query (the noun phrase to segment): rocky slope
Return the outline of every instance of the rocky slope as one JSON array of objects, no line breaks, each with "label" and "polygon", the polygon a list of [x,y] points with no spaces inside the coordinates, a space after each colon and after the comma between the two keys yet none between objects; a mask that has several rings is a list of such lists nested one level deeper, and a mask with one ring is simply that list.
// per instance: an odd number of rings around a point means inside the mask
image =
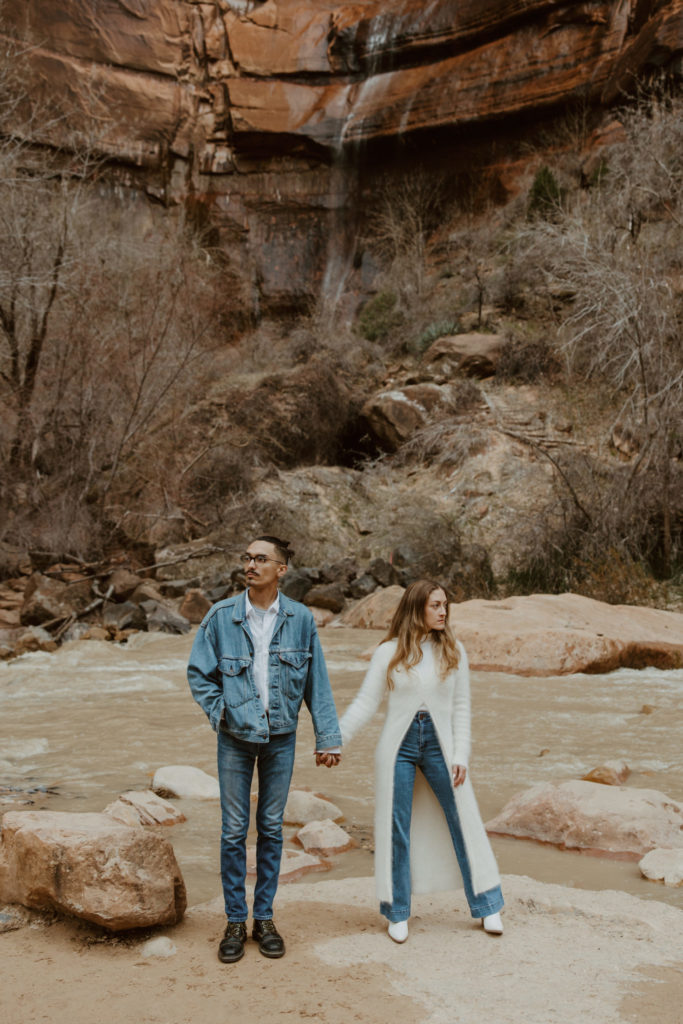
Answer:
[{"label": "rocky slope", "polygon": [[339,280],[353,254],[360,167],[368,183],[395,161],[421,156],[456,171],[483,163],[494,167],[499,190],[511,186],[505,168],[526,125],[578,98],[586,104],[608,105],[633,83],[633,75],[673,65],[683,49],[683,0],[611,0],[579,4],[562,0],[469,0],[309,3],[299,0],[220,0],[212,3],[189,0],[66,0],[58,5],[31,0],[5,0],[5,31],[25,41],[34,98],[42,94],[50,113],[56,105],[69,113],[67,119],[54,121],[44,109],[31,129],[34,136],[60,143],[80,120],[118,169],[118,180],[170,205],[190,201],[212,225],[219,245],[238,248],[260,305],[291,307]]}]

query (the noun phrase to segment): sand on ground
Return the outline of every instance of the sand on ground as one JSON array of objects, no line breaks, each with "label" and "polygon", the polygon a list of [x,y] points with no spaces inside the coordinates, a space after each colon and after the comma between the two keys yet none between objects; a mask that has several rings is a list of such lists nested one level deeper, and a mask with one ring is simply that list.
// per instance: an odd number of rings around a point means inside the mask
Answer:
[{"label": "sand on ground", "polygon": [[[508,875],[503,878],[505,936],[490,937],[469,916],[462,892],[415,897],[408,941],[400,946],[390,941],[377,911],[372,878],[355,878],[280,886],[276,921],[287,942],[287,954],[282,960],[265,960],[250,939],[243,960],[233,965],[222,965],[215,954],[225,921],[220,897],[190,909],[180,926],[111,938],[82,922],[62,920],[34,924],[0,935],[1,966],[0,1009],[3,1024],[220,1024],[227,1022],[314,1020],[327,1024],[398,1022],[402,1024],[553,1024],[569,1020],[599,1024],[679,1024],[683,1018],[683,910],[616,891],[595,893],[536,881],[524,876]],[[145,941],[161,934],[171,939],[176,951],[167,958],[143,955]]]}]

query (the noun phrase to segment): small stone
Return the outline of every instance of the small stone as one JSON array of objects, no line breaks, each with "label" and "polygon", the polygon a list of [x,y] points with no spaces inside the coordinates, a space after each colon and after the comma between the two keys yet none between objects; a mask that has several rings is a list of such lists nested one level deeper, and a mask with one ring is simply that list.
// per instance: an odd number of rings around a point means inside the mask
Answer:
[{"label": "small stone", "polygon": [[595,768],[581,778],[582,780],[607,785],[621,785],[628,777],[632,773],[629,767],[624,760],[613,760]]},{"label": "small stone", "polygon": [[155,773],[152,785],[154,792],[162,796],[168,795],[183,798],[188,798],[205,800],[220,799],[220,794],[218,780],[197,767],[182,765],[172,765],[159,768]]},{"label": "small stone", "polygon": [[343,819],[343,812],[333,803],[306,790],[291,790],[287,802],[284,813],[284,822],[288,824],[297,824],[304,825],[312,821],[327,819],[335,821]]},{"label": "small stone", "polygon": [[109,639],[109,631],[103,627],[94,625],[89,627],[87,631],[82,635],[81,639],[86,640],[105,641]]},{"label": "small stone", "polygon": [[151,790],[129,791],[122,794],[115,803],[106,808],[104,812],[120,821],[125,816],[127,824],[131,824],[128,814],[116,805],[122,805],[131,809],[136,817],[135,824],[144,825],[172,825],[185,821],[187,817],[171,803]]},{"label": "small stone", "polygon": [[177,951],[176,945],[167,936],[159,936],[146,941],[140,948],[140,953],[144,958],[154,957],[165,958],[175,955]]},{"label": "small stone", "polygon": [[683,850],[677,849],[656,848],[647,853],[640,861],[638,865],[643,876],[653,881],[662,881],[665,885],[675,887],[683,885]]},{"label": "small stone", "polygon": [[297,841],[301,843],[307,853],[318,854],[324,856],[343,852],[353,847],[355,843],[349,834],[330,819],[311,821],[298,831],[296,837]]}]

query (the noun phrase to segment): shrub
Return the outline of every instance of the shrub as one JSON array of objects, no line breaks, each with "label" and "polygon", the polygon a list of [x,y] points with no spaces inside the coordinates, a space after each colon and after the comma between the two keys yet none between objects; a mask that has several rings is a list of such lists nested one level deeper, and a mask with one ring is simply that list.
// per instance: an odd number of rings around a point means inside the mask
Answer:
[{"label": "shrub", "polygon": [[555,354],[549,344],[543,340],[523,340],[509,339],[502,348],[498,364],[496,368],[496,376],[505,381],[517,383],[532,383],[544,377],[552,377],[560,372],[561,366]]},{"label": "shrub", "polygon": [[537,172],[530,188],[527,203],[527,219],[532,220],[537,218],[546,219],[552,219],[561,209],[563,202],[564,194],[551,170],[544,164]]},{"label": "shrub", "polygon": [[384,291],[377,294],[364,305],[358,317],[358,327],[361,334],[367,341],[385,341],[404,321],[405,317],[401,310],[397,308],[397,297],[394,292]]},{"label": "shrub", "polygon": [[426,351],[433,342],[442,337],[450,335],[457,334],[460,330],[460,325],[458,319],[447,319],[433,322],[424,329],[417,339],[408,342],[406,346],[407,350],[416,355],[420,355]]}]

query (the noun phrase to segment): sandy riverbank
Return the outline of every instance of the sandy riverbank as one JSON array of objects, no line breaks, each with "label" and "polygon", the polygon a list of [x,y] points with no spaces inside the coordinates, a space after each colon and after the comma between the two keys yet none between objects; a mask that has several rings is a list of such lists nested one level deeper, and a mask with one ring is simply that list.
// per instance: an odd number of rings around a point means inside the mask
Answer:
[{"label": "sandy riverbank", "polygon": [[680,1024],[683,989],[683,911],[654,900],[642,900],[618,891],[595,893],[541,883],[522,876],[504,876],[506,934],[501,939],[488,936],[470,919],[461,893],[416,898],[408,943],[400,947],[389,941],[376,909],[372,880],[357,878],[280,887],[276,919],[288,943],[287,957],[279,961],[265,961],[251,941],[240,964],[221,965],[215,956],[224,921],[220,899],[192,908],[181,926],[164,931],[177,949],[170,958],[145,957],[141,951],[149,933],[141,938],[95,941],[95,931],[77,922],[62,921],[46,927],[28,927],[0,936],[3,973],[1,999],[3,1024],[222,1024],[227,1020],[245,1021],[310,1019],[327,1024],[398,1022],[407,1024],[474,1024],[486,1020],[499,1024],[552,1024],[571,1020],[601,1024]]}]

